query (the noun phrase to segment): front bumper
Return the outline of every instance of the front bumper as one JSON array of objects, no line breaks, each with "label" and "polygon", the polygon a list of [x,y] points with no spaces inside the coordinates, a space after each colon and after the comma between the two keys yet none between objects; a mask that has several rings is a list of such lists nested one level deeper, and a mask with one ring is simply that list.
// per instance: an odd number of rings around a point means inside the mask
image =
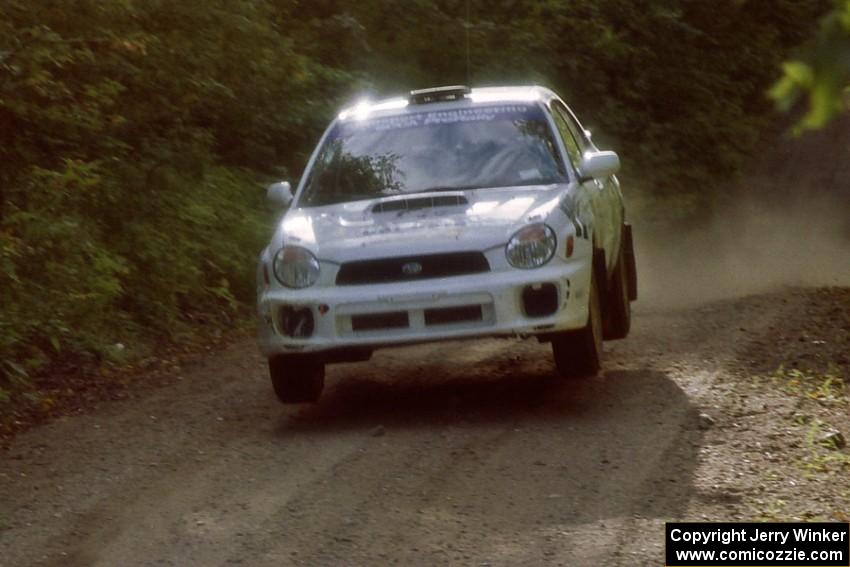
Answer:
[{"label": "front bumper", "polygon": [[[266,357],[290,353],[315,353],[351,348],[364,350],[442,340],[502,336],[527,336],[581,328],[587,322],[591,263],[589,254],[587,258],[574,258],[566,261],[556,258],[544,267],[532,270],[511,270],[437,279],[369,285],[319,287],[300,290],[273,288],[264,290],[259,297],[259,348]],[[312,316],[310,337],[292,336],[294,327],[283,322],[283,314],[308,310]],[[551,291],[554,285],[555,306],[541,310],[529,309],[529,298],[539,290]]]}]

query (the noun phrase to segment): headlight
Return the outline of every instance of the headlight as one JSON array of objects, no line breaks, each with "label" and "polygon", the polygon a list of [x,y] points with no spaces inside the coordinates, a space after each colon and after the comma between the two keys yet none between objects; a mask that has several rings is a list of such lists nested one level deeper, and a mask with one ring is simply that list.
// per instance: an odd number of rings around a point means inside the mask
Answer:
[{"label": "headlight", "polygon": [[557,246],[557,241],[554,231],[545,224],[534,224],[523,228],[513,235],[506,245],[506,256],[509,263],[514,267],[524,269],[531,269],[545,265],[553,256]]},{"label": "headlight", "polygon": [[317,281],[320,269],[318,260],[311,252],[304,248],[293,246],[283,246],[275,256],[273,265],[274,273],[279,282],[287,287],[298,289],[311,286]]}]

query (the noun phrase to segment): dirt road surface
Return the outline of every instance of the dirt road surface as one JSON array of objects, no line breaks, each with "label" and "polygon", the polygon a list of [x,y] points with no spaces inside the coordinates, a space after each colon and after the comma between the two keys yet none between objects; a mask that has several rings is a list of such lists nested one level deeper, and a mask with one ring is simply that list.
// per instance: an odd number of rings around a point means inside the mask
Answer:
[{"label": "dirt road surface", "polygon": [[[183,372],[173,385],[142,392],[133,399],[107,403],[86,415],[63,418],[20,435],[0,458],[0,566],[333,565],[662,565],[663,522],[678,519],[750,519],[756,503],[791,482],[809,483],[789,459],[771,460],[760,444],[764,431],[745,425],[749,416],[775,414],[765,387],[734,395],[763,354],[776,343],[759,344],[806,315],[805,295],[791,291],[697,306],[637,311],[631,338],[606,345],[606,370],[595,378],[576,382],[556,380],[548,345],[507,340],[426,345],[377,353],[371,362],[331,366],[324,398],[314,407],[282,407],[273,399],[264,364],[251,343],[240,343]],[[842,502],[832,501],[812,514],[830,515]],[[781,472],[774,485],[761,474],[772,467]],[[782,426],[763,419],[765,428]]]}]

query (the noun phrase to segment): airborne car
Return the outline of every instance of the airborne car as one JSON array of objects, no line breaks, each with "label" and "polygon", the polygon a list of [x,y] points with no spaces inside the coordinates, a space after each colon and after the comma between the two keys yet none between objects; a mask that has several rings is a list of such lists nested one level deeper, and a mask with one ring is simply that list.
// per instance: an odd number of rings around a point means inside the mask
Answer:
[{"label": "airborne car", "polygon": [[551,343],[557,370],[564,377],[588,376],[599,370],[602,340],[626,337],[630,326],[630,301],[636,299],[636,273],[630,228],[625,221],[617,153],[598,150],[567,105],[550,89],[535,86],[486,88],[446,87],[414,91],[407,97],[360,103],[341,112],[322,136],[293,195],[288,182],[274,183],[268,190],[269,200],[286,210],[258,263],[259,348],[268,359],[273,388],[281,402],[313,402],[323,390],[325,364],[367,360],[375,349],[433,341],[487,337],[533,337]]}]

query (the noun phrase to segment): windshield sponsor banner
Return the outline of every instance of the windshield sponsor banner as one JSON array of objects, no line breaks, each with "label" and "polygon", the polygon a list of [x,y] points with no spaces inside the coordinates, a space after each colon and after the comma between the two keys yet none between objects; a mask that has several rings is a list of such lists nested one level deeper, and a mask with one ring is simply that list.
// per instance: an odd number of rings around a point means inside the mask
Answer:
[{"label": "windshield sponsor banner", "polygon": [[350,136],[357,132],[378,132],[444,124],[454,124],[468,122],[484,122],[498,120],[544,120],[544,113],[537,105],[509,104],[501,105],[474,107],[435,111],[430,111],[362,119],[351,119],[338,123],[330,133],[330,139]]},{"label": "windshield sponsor banner", "polygon": [[700,567],[704,566],[753,567],[797,566],[802,567],[850,567],[850,523],[683,523],[666,523],[665,548],[665,566],[670,567]]}]

